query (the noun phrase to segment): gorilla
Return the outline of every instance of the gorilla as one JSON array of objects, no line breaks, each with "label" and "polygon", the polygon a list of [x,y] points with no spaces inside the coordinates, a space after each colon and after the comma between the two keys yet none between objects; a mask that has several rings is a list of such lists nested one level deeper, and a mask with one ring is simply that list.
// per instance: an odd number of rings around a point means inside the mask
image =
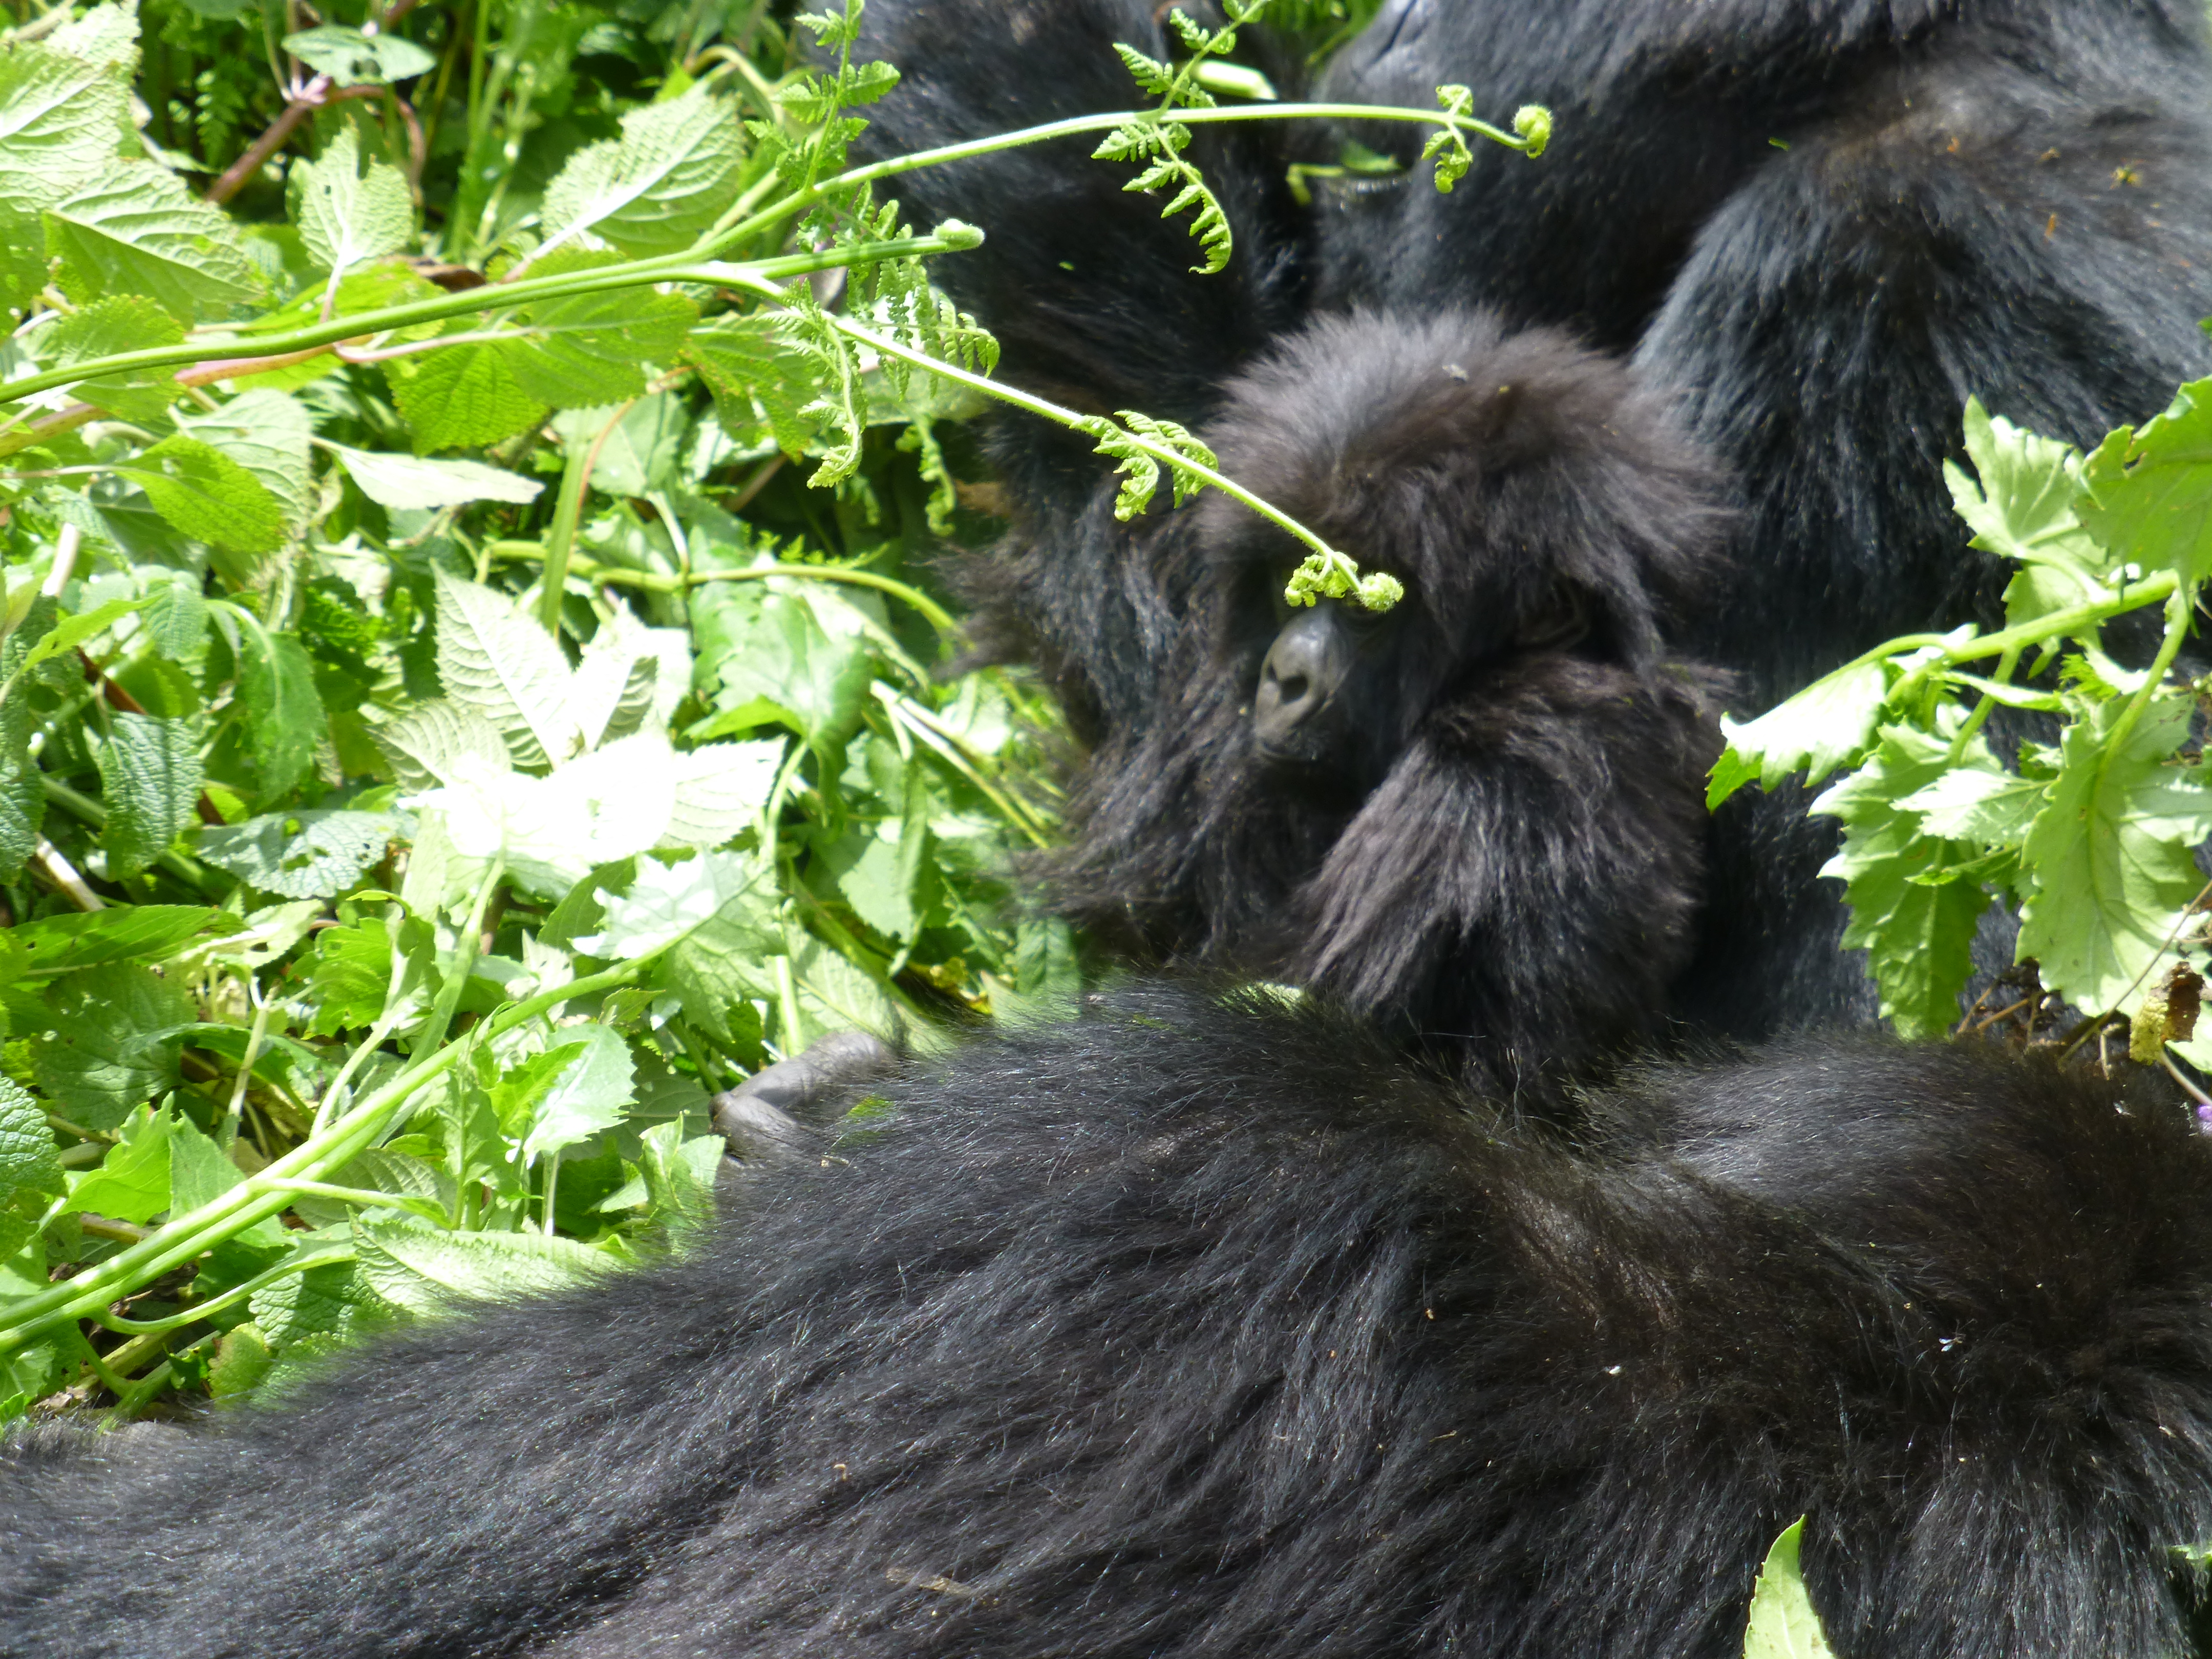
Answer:
[{"label": "gorilla", "polygon": [[1573,1135],[1405,1069],[1366,1027],[1264,994],[1151,987],[1097,1000],[1079,1021],[994,1037],[882,1081],[866,1109],[753,1177],[737,1215],[688,1260],[387,1337],[273,1404],[215,1413],[212,1423],[84,1438],[50,1426],[0,1453],[0,1650],[21,1659],[491,1659],[491,1656],[1070,1656],[1072,1659],[1734,1658],[1762,1553],[1802,1513],[1808,1588],[1844,1659],[2167,1658],[2185,1650],[2192,1594],[2172,1552],[2212,1537],[2212,1147],[2174,1110],[1977,1047],[1907,1048],[1874,1036],[1791,1046],[1729,1066],[1648,1069],[1587,1098]]},{"label": "gorilla", "polygon": [[[1252,365],[1316,318],[1365,307],[1404,317],[1476,303],[1511,327],[1559,326],[1589,346],[1630,355],[1636,374],[1734,474],[1742,510],[1736,570],[1674,621],[1674,648],[1733,675],[1732,708],[1753,714],[1888,635],[1997,616],[2006,568],[1968,548],[1941,479],[1969,394],[2025,427],[2084,445],[2163,407],[2177,382],[2212,372],[2200,319],[2212,313],[2212,70],[2197,0],[1997,0],[1969,7],[1932,0],[1390,0],[1321,76],[1318,97],[1431,107],[1440,82],[1467,84],[1484,116],[1547,102],[1558,125],[1540,161],[1477,142],[1470,173],[1446,196],[1413,159],[1421,128],[1368,121],[1344,133],[1412,163],[1403,176],[1318,181],[1310,210],[1293,198],[1285,164],[1334,152],[1268,123],[1196,128],[1194,149],[1238,238],[1228,270],[1200,277],[1187,235],[1077,139],[902,176],[896,186],[914,218],[956,216],[987,229],[980,251],[939,263],[939,280],[1002,337],[1007,377],[1086,410],[1134,408],[1197,427],[1219,416]],[[994,444],[1016,517],[1003,555],[974,582],[988,620],[985,652],[1040,662],[1108,770],[1176,748],[1156,735],[1188,694],[1188,659],[1170,651],[1182,595],[1146,534],[1115,524],[1098,465],[1029,421],[1009,421]],[[1175,55],[1149,0],[874,0],[865,41],[905,73],[862,142],[883,156],[1135,100],[1111,45]],[[1679,1012],[1740,1039],[1875,1014],[1872,985],[1840,943],[1840,896],[1816,876],[1835,839],[1794,791],[1738,796],[1719,815],[1698,953],[1674,985]],[[1439,846],[1431,891],[1406,896],[1409,933],[1460,872]],[[1078,836],[1124,843],[1146,827],[1111,815],[1078,824]],[[1350,548],[1389,570],[1405,553],[1376,535]],[[1245,918],[1209,910],[1200,931],[1234,936]]]}]

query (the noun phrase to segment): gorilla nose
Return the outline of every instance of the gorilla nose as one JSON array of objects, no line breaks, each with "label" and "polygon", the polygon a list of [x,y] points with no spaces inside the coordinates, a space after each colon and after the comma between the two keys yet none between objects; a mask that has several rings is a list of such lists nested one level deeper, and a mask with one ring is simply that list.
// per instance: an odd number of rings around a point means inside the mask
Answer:
[{"label": "gorilla nose", "polygon": [[1333,704],[1352,666],[1351,642],[1333,605],[1325,602],[1294,617],[1284,627],[1264,658],[1254,710],[1254,732],[1262,750],[1281,752],[1304,746],[1291,740]]}]

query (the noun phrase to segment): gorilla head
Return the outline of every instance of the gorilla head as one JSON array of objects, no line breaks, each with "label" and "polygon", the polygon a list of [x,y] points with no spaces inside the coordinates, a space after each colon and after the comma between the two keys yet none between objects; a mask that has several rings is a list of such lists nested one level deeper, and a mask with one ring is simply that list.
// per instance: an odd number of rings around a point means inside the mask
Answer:
[{"label": "gorilla head", "polygon": [[1189,605],[1148,720],[1101,746],[1078,805],[1077,847],[1051,873],[1054,895],[1083,919],[1170,957],[1196,957],[1294,981],[1404,1027],[1519,1087],[1565,1076],[1649,1025],[1688,953],[1701,879],[1701,775],[1717,747],[1706,706],[1711,676],[1669,659],[1667,631],[1713,580],[1726,517],[1713,471],[1615,366],[1545,332],[1509,335],[1484,313],[1415,317],[1359,314],[1315,323],[1229,385],[1223,410],[1202,432],[1225,471],[1361,562],[1402,580],[1407,597],[1383,615],[1334,600],[1297,610],[1282,596],[1304,549],[1232,499],[1215,495],[1139,532],[1157,582]]}]

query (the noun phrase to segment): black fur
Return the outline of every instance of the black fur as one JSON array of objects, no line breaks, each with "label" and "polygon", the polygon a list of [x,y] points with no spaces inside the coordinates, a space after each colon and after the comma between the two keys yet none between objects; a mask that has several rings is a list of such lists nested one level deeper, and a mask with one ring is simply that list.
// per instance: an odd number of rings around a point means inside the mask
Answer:
[{"label": "black fur", "polygon": [[[2212,371],[2198,319],[2212,313],[2212,84],[2196,0],[1395,0],[1326,71],[1321,96],[1430,106],[1441,82],[1470,85],[1477,112],[1503,121],[1522,101],[1548,102],[1558,118],[1553,148],[1537,161],[1479,143],[1468,178],[1443,197],[1418,163],[1399,181],[1322,182],[1312,216],[1291,216],[1253,151],[1273,129],[1242,128],[1218,182],[1241,240],[1231,273],[1200,279],[1180,228],[1145,222],[1119,190],[1127,169],[1067,160],[1042,218],[1024,216],[1036,172],[917,175],[900,185],[922,219],[952,212],[1007,234],[942,268],[943,279],[1010,337],[1006,373],[1037,384],[1081,380],[1084,365],[1111,357],[1110,396],[1188,418],[1215,409],[1233,376],[1306,308],[1379,306],[1401,315],[1472,302],[1620,351],[1741,477],[1747,507],[1740,572],[1682,620],[1676,648],[1737,675],[1736,708],[1751,713],[1889,635],[1994,616],[2004,571],[1967,547],[1941,479],[1969,394],[2030,428],[2084,443],[2162,408],[2177,382]],[[1176,601],[1099,508],[1096,471],[1058,442],[1018,428],[998,445],[1022,518],[988,605],[994,646],[1045,660],[1091,736],[1143,725]],[[1689,1014],[1736,1036],[1874,1013],[1871,985],[1839,945],[1842,907],[1816,874],[1835,839],[1795,793],[1733,802],[1719,825],[1700,957],[1676,988]],[[1164,52],[1149,0],[876,0],[870,40],[912,77],[883,107],[872,142],[886,153],[996,125],[979,88],[1020,83],[1030,118],[1121,106],[1132,97],[1096,50],[1104,35]],[[1419,129],[1368,123],[1358,136],[1412,160]],[[1126,326],[1132,304],[1157,319],[1148,337]]]},{"label": "black fur", "polygon": [[1806,1511],[1808,1578],[1844,1659],[2168,1659],[2183,1644],[2168,1547],[2212,1536],[2212,1150],[2168,1109],[2115,1109],[2109,1090],[1981,1052],[1860,1040],[1717,1070],[1658,1070],[1593,1102],[1580,1146],[1410,1076],[1340,1021],[1157,990],[1120,997],[1085,1023],[992,1042],[883,1086],[897,1112],[756,1181],[743,1222],[690,1261],[392,1340],[345,1360],[291,1405],[219,1414],[215,1430],[19,1443],[0,1463],[0,1650],[25,1659],[653,1655],[1273,1659],[1734,1659],[1755,1565],[1777,1532]]}]

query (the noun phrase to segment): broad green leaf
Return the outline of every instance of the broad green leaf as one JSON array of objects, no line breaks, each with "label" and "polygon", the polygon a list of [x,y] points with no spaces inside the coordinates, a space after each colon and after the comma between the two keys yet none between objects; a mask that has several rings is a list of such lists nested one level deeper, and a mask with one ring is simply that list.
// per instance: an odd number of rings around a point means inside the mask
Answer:
[{"label": "broad green leaf", "polygon": [[582,651],[571,688],[570,704],[586,744],[593,745],[641,730],[654,712],[660,659],[644,635],[655,630],[611,625],[603,626]]},{"label": "broad green leaf", "polygon": [[[250,1393],[267,1378],[274,1364],[274,1355],[265,1335],[251,1321],[236,1325],[219,1337],[208,1371],[208,1386],[211,1397],[222,1401]],[[187,0],[187,3],[207,4],[209,0]]]},{"label": "broad green leaf", "polygon": [[54,207],[79,191],[103,180],[118,164],[119,139],[128,125],[130,88],[126,73],[56,51],[33,49],[0,53],[0,200],[17,208],[36,210]]},{"label": "broad green leaf", "polygon": [[[387,999],[423,1008],[436,977],[432,961],[433,936],[428,924],[394,908],[385,915],[327,928],[319,933],[308,976],[313,1012],[307,1030],[312,1036],[372,1027],[387,1012]],[[392,927],[398,928],[399,975],[394,982]]]},{"label": "broad green leaf", "polygon": [[21,923],[7,937],[24,954],[23,976],[44,978],[106,964],[160,962],[173,957],[204,934],[236,933],[242,925],[239,919],[221,910],[189,905],[116,906],[91,914],[56,915]]},{"label": "broad green leaf", "polygon": [[2070,447],[2020,429],[2002,417],[1991,417],[1977,399],[1969,399],[1965,414],[1965,444],[1979,483],[1948,461],[1944,471],[1957,513],[1975,532],[1972,545],[2017,561],[2026,567],[2014,575],[2006,591],[2008,623],[2018,625],[2099,596],[2111,557],[2084,529],[2076,511],[2087,499],[2078,473],[2080,456]]},{"label": "broad green leaf", "polygon": [[626,892],[604,896],[604,920],[599,932],[574,939],[577,950],[608,961],[628,960],[675,943],[714,918],[729,915],[744,915],[749,904],[771,904],[775,886],[772,874],[753,860],[736,854],[709,853],[667,866],[652,860],[640,860],[635,878]]},{"label": "broad green leaf", "polygon": [[1990,901],[1979,882],[1966,878],[1930,883],[1925,878],[1975,857],[1979,848],[1922,835],[1917,818],[1893,804],[1934,783],[1948,765],[1948,738],[1900,726],[1888,726],[1863,767],[1820,795],[1810,811],[1844,822],[1844,846],[1820,873],[1844,879],[1852,915],[1843,939],[1844,948],[1869,950],[1869,967],[1881,990],[1881,1013],[1907,1037],[1937,1036],[1956,1020],[1958,996],[1972,969],[1971,945],[1979,915]]},{"label": "broad green leaf", "polygon": [[1857,663],[1823,677],[1760,717],[1741,724],[1724,715],[1720,725],[1729,746],[1713,769],[1706,804],[1715,808],[1746,782],[1755,779],[1770,790],[1802,769],[1808,785],[1818,783],[1871,744],[1887,696],[1887,679],[1881,663]]},{"label": "broad green leaf", "polygon": [[605,1025],[590,1024],[562,1030],[551,1054],[573,1053],[574,1061],[562,1068],[533,1104],[528,1127],[520,1136],[522,1158],[526,1165],[540,1156],[580,1142],[619,1122],[634,1098],[634,1064],[628,1042]]},{"label": "broad green leaf", "polygon": [[62,261],[61,284],[72,297],[86,302],[106,294],[135,294],[150,297],[183,321],[193,321],[203,311],[252,301],[258,291],[252,268],[236,245],[233,226],[219,210],[193,198],[178,178],[151,162],[121,159],[104,168],[100,180],[45,210],[48,252]]},{"label": "broad green leaf", "polygon": [[[647,364],[675,364],[697,310],[681,295],[633,287],[537,301],[529,307],[521,334],[493,348],[505,354],[516,385],[525,397],[561,409],[617,403],[644,392]],[[565,248],[537,263],[533,276],[550,276],[587,271],[622,263],[619,255]]]},{"label": "broad green leaf", "polygon": [[596,445],[591,478],[592,488],[611,496],[640,496],[666,483],[678,465],[690,420],[682,398],[665,392],[640,398],[625,407],[597,406],[564,410],[551,424],[572,453]]},{"label": "broad green leaf", "polygon": [[64,1181],[44,1109],[32,1095],[10,1078],[0,1077],[0,1202],[7,1202],[18,1190],[57,1196],[64,1190]]},{"label": "broad green leaf", "polygon": [[833,757],[859,725],[874,672],[871,643],[864,633],[842,629],[833,636],[805,596],[767,591],[765,583],[720,583],[701,590],[694,601],[694,624],[702,659],[720,665],[719,708],[733,711],[758,700],[775,706],[823,756]]},{"label": "broad green leaf", "polygon": [[738,189],[747,149],[733,105],[696,85],[679,97],[632,110],[621,118],[622,137],[586,146],[570,157],[546,190],[540,214],[548,242],[562,242],[586,229],[635,257],[682,252],[713,226]]},{"label": "broad green leaf", "polygon": [[381,33],[368,36],[360,29],[337,24],[325,24],[284,36],[284,50],[339,86],[395,83],[428,73],[438,66],[435,56],[403,37]]},{"label": "broad green leaf", "polygon": [[2167,410],[2136,430],[2122,428],[2110,435],[2089,458],[2087,471],[2093,495],[2080,509],[2086,526],[2107,549],[2124,550],[2130,562],[2146,569],[2172,569],[2186,582],[2199,583],[2212,576],[2212,379],[2184,385]]},{"label": "broad green leaf", "polygon": [[[443,448],[492,445],[528,429],[544,419],[549,405],[523,392],[515,374],[509,343],[459,344],[423,354],[387,360],[382,366],[396,404],[412,432],[416,453],[426,454]],[[478,319],[461,318],[447,325],[448,333],[473,332],[482,325]]]},{"label": "broad green leaf", "polygon": [[403,788],[416,793],[488,769],[494,771],[511,768],[511,754],[498,729],[473,708],[443,698],[419,704],[374,728],[373,735]]},{"label": "broad green leaf", "polygon": [[900,857],[896,823],[884,824],[890,838],[870,829],[856,831],[823,852],[823,866],[856,915],[878,933],[894,939],[910,939],[917,930],[918,920],[915,906],[915,868]]},{"label": "broad green leaf", "polygon": [[[39,348],[45,368],[65,369],[103,357],[181,343],[185,335],[177,319],[153,301],[139,296],[118,295],[100,300],[56,321],[40,338]],[[182,394],[169,369],[139,370],[79,383],[70,389],[74,397],[125,419],[144,422],[158,420],[171,403]]]},{"label": "broad green leaf", "polygon": [[174,434],[141,453],[131,463],[114,469],[142,489],[161,517],[185,535],[233,554],[250,556],[271,552],[284,543],[283,512],[276,497],[246,467],[207,443]]},{"label": "broad green leaf", "polygon": [[372,259],[405,250],[414,239],[414,206],[406,179],[395,166],[362,154],[353,128],[345,126],[331,139],[317,161],[293,165],[287,181],[288,204],[310,257],[326,271],[340,272]]},{"label": "broad green leaf", "polygon": [[2191,902],[2205,884],[2191,850],[2212,835],[2212,789],[2169,761],[2188,734],[2192,700],[2167,696],[2154,702],[2121,745],[2109,741],[2127,703],[2105,702],[2061,734],[2059,775],[2027,838],[2025,851],[2036,885],[2023,910],[2019,952],[2039,959],[2044,985],[2090,1012],[2135,1012]]},{"label": "broad green leaf", "polygon": [[105,632],[123,617],[143,609],[149,602],[146,598],[109,600],[81,615],[64,617],[40,635],[9,671],[13,675],[25,675],[42,664],[77,649],[80,646]]},{"label": "broad green leaf", "polygon": [[1800,1550],[1803,1523],[1802,1516],[1783,1532],[1769,1552],[1754,1586],[1743,1650],[1744,1659],[1835,1659],[1804,1583],[1800,1565]]},{"label": "broad green leaf", "polygon": [[718,419],[730,437],[745,447],[768,438],[787,454],[803,453],[817,431],[817,421],[800,413],[816,397],[811,357],[789,339],[775,317],[757,313],[742,317],[726,317],[691,331],[681,355],[696,368],[714,398]]},{"label": "broad green leaf", "polygon": [[108,817],[102,840],[110,878],[120,878],[144,870],[194,819],[204,777],[195,732],[187,721],[126,713],[114,715],[97,759]]},{"label": "broad green leaf", "polygon": [[507,597],[439,569],[437,574],[438,617],[436,650],[440,679],[448,699],[477,711],[500,732],[517,763],[531,767],[568,758],[581,746],[582,737],[568,704],[571,670],[557,644],[535,621],[523,615]]},{"label": "broad green leaf", "polygon": [[719,1134],[685,1138],[681,1121],[656,1124],[641,1135],[641,1152],[636,1163],[638,1178],[601,1203],[603,1212],[649,1204],[656,1219],[678,1227],[694,1225],[713,1218],[716,1179],[728,1147]]},{"label": "broad green leaf", "polygon": [[285,533],[296,535],[304,528],[314,501],[311,460],[313,423],[305,408],[290,396],[271,388],[258,387],[243,392],[217,410],[204,413],[178,412],[177,420],[181,431],[222,453],[249,472],[276,502]]},{"label": "broad green leaf", "polygon": [[793,957],[793,968],[799,994],[799,1012],[803,1039],[808,1042],[834,1031],[857,1029],[866,1030],[892,1043],[898,1042],[902,1022],[896,1007],[880,986],[849,960],[809,938]]},{"label": "broad green leaf", "polygon": [[121,1137],[96,1169],[70,1176],[64,1212],[95,1214],[140,1224],[169,1208],[171,1202],[171,1139],[179,1130],[181,1121],[173,1108],[156,1112],[142,1105],[121,1127]]},{"label": "broad green leaf", "polygon": [[107,965],[76,975],[49,998],[52,1037],[33,1045],[33,1067],[39,1086],[60,1106],[61,1115],[90,1129],[112,1129],[137,1106],[177,1085],[182,1029],[193,1021],[196,1010],[179,984],[135,965]]},{"label": "broad green leaf", "polygon": [[557,1293],[606,1275],[617,1265],[607,1255],[567,1238],[533,1233],[442,1231],[393,1222],[356,1221],[359,1268],[380,1298],[410,1312],[428,1315],[452,1310],[457,1304]]},{"label": "broad green leaf", "polygon": [[36,216],[7,200],[0,199],[0,310],[24,310],[47,281],[48,267],[44,253],[43,234]]},{"label": "broad green leaf", "polygon": [[382,859],[393,834],[394,823],[387,815],[339,810],[275,811],[236,824],[202,829],[196,845],[198,856],[264,890],[293,898],[331,897],[351,887],[368,866]]},{"label": "broad green leaf", "polygon": [[659,845],[671,819],[675,781],[674,757],[665,734],[653,729],[625,738],[565,763],[544,778],[487,769],[472,775],[462,767],[454,782],[418,797],[419,805],[441,811],[453,846],[465,857],[483,861],[502,853],[515,878],[541,893],[562,894],[593,868]]},{"label": "broad green leaf", "polygon": [[2049,798],[2049,781],[2025,778],[2001,766],[1991,755],[1984,765],[1963,764],[1938,776],[1933,782],[1896,802],[1900,811],[1919,816],[1924,833],[1941,838],[1994,847],[2016,846],[2024,840],[2033,819]]},{"label": "broad green leaf", "polygon": [[719,845],[751,823],[765,805],[785,758],[785,742],[772,739],[732,744],[711,744],[677,756],[673,805],[664,839],[667,845],[707,848]]},{"label": "broad green leaf", "polygon": [[268,799],[290,790],[307,771],[327,731],[327,718],[314,684],[313,660],[300,641],[291,635],[270,635],[264,644],[257,635],[247,632],[239,683],[239,699],[245,714],[248,751],[255,765],[260,795]]},{"label": "broad green leaf", "polygon": [[331,445],[331,449],[367,497],[388,508],[428,510],[485,500],[528,504],[543,491],[543,483],[483,463],[460,459],[434,459]]},{"label": "broad green leaf", "polygon": [[46,50],[80,58],[105,69],[130,74],[137,69],[139,27],[133,5],[101,3],[54,29],[46,39]]},{"label": "broad green leaf", "polygon": [[[211,1139],[187,1122],[179,1121],[169,1139],[169,1190],[167,1207],[173,1217],[186,1214],[218,1198],[244,1181],[246,1173]],[[291,1236],[276,1217],[268,1215],[225,1242],[227,1248],[244,1244],[286,1249]]]},{"label": "broad green leaf", "polygon": [[254,1323],[282,1352],[296,1345],[322,1337],[347,1338],[390,1321],[396,1310],[367,1286],[353,1262],[331,1262],[287,1275],[254,1292],[248,1300]]},{"label": "broad green leaf", "polygon": [[18,693],[0,701],[0,878],[12,881],[35,849],[46,805],[40,771],[27,746],[34,722],[27,701]]}]

